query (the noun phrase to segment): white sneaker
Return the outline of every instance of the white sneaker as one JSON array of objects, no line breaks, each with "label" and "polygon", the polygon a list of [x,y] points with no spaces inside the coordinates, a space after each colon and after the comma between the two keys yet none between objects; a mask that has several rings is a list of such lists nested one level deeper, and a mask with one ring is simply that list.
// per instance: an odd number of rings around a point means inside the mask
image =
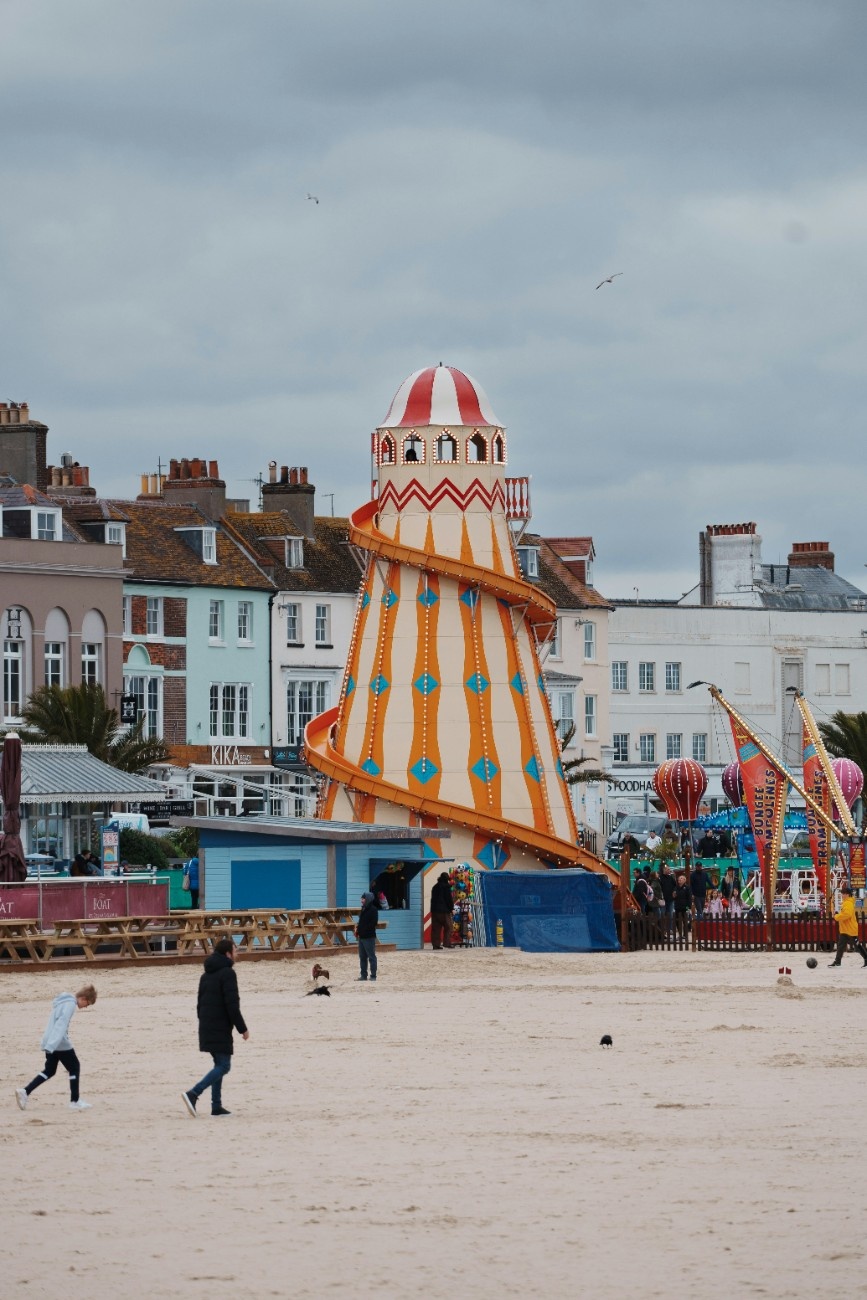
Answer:
[{"label": "white sneaker", "polygon": [[92,1108],[92,1104],[80,1099],[77,1101],[69,1103],[69,1109],[74,1110],[83,1110]]},{"label": "white sneaker", "polygon": [[24,1088],[15,1088],[15,1094],[18,1106],[22,1111],[26,1109],[28,1101],[28,1094]]}]

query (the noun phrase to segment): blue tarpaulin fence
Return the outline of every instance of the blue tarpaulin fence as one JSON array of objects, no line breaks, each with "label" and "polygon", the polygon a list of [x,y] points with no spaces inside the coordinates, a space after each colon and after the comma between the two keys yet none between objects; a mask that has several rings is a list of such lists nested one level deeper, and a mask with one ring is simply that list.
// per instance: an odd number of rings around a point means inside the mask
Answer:
[{"label": "blue tarpaulin fence", "polygon": [[486,929],[490,944],[494,944],[498,920],[502,923],[504,944],[530,952],[568,952],[619,951],[619,945],[613,909],[611,886],[603,876],[579,870],[552,870],[535,872],[478,872],[476,881],[481,893]]}]

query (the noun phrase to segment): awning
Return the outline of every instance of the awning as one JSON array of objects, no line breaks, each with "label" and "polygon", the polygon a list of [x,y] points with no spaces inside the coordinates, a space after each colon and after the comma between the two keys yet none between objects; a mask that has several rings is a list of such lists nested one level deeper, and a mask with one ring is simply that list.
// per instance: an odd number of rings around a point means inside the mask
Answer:
[{"label": "awning", "polygon": [[25,805],[54,802],[61,803],[121,803],[165,797],[165,785],[149,778],[117,769],[96,758],[82,745],[40,745],[24,743],[22,747],[21,803]]}]

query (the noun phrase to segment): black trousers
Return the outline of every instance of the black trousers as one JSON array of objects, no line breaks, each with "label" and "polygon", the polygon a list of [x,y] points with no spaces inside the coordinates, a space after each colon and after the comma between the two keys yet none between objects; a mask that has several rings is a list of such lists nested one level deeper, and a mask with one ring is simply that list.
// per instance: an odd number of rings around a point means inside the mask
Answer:
[{"label": "black trousers", "polygon": [[34,1078],[25,1088],[25,1092],[29,1095],[38,1087],[56,1074],[58,1066],[62,1064],[68,1073],[70,1086],[70,1100],[74,1102],[79,1100],[80,1073],[80,1062],[73,1048],[46,1053],[44,1070]]},{"label": "black trousers", "polygon": [[835,958],[835,964],[840,965],[842,961],[842,957],[847,948],[855,949],[861,956],[863,961],[867,964],[867,950],[861,942],[858,936],[843,934],[843,933],[838,934]]}]

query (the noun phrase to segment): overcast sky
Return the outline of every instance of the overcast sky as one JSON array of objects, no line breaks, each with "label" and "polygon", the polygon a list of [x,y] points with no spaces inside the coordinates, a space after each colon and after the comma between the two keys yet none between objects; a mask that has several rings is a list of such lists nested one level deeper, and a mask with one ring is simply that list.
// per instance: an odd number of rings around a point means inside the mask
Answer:
[{"label": "overcast sky", "polygon": [[29,402],[32,416],[49,424],[49,460],[69,449],[104,495],[134,496],[139,475],[176,456],[217,458],[231,496],[255,495],[251,481],[270,461],[309,466],[311,479],[344,515],[369,496],[369,437],[405,376],[439,360],[466,370],[481,383],[510,436],[510,473],[532,473],[533,529],[549,535],[593,534],[598,588],[611,597],[679,595],[697,580],[699,530],[709,523],[756,520],[767,562],[784,560],[794,540],[829,540],[841,574],[865,587],[865,367],[867,363],[867,4],[862,0],[484,0],[423,5],[404,0],[153,0],[135,6],[112,0],[5,0],[0,8],[2,175],[0,207],[0,396]]}]

